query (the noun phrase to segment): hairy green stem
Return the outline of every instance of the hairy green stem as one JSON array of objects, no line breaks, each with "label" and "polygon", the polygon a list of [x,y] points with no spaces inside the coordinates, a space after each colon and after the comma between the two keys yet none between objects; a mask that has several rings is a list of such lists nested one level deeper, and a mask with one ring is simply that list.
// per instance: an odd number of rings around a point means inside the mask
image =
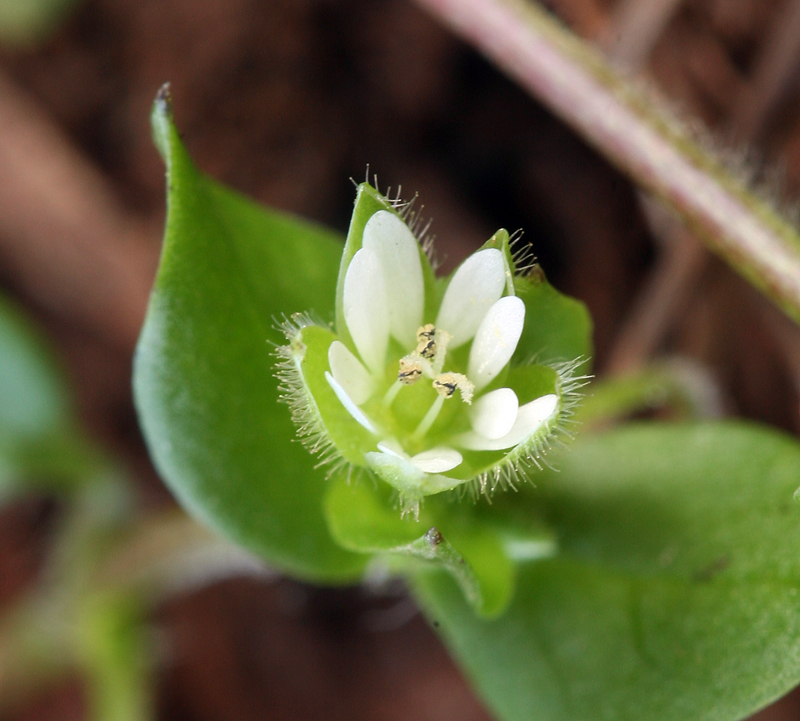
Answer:
[{"label": "hairy green stem", "polygon": [[713,155],[688,138],[677,124],[660,112],[657,106],[620,77],[602,57],[549,16],[539,5],[518,0],[415,0],[477,48],[574,129],[608,159],[644,187],[673,207],[713,250],[796,320],[800,322],[800,238],[794,228],[771,207],[725,170]]}]

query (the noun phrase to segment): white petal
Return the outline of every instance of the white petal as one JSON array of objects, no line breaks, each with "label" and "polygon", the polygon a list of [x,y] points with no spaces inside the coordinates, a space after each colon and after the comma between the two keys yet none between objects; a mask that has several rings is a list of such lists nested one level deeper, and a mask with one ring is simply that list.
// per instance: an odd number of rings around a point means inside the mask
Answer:
[{"label": "white petal", "polygon": [[384,363],[389,331],[388,311],[385,284],[380,261],[376,253],[369,249],[363,248],[356,252],[352,259],[345,276],[343,295],[343,306],[345,321],[354,343],[366,366],[374,373],[382,376],[384,371]]},{"label": "white petal", "polygon": [[410,460],[415,467],[425,472],[434,474],[448,471],[459,465],[463,459],[462,455],[457,451],[453,449],[445,447],[437,447],[413,456]]},{"label": "white petal", "polygon": [[490,392],[479,398],[470,409],[470,418],[474,431],[480,435],[490,439],[499,439],[509,433],[516,420],[519,407],[518,399],[514,391],[509,388],[501,388]]},{"label": "white petal", "polygon": [[375,433],[376,431],[374,427],[370,421],[360,408],[353,402],[339,383],[334,378],[330,373],[326,371],[325,378],[341,403],[356,421],[370,432]]},{"label": "white petal", "polygon": [[330,345],[328,353],[328,358],[332,376],[356,405],[360,405],[370,398],[374,389],[374,382],[372,377],[357,358],[344,344],[337,340]]},{"label": "white petal", "polygon": [[379,257],[383,270],[388,306],[391,334],[405,347],[410,348],[416,343],[416,332],[422,324],[424,301],[424,287],[419,245],[410,229],[397,215],[388,211],[378,211],[367,221],[363,234],[362,247],[373,251]]},{"label": "white petal", "polygon": [[506,365],[515,351],[524,326],[525,308],[523,301],[515,296],[508,296],[500,299],[493,304],[481,322],[476,333],[470,352],[467,375],[474,384],[476,393],[486,386]]},{"label": "white petal", "polygon": [[459,437],[458,444],[463,447],[470,450],[502,450],[513,447],[525,440],[542,426],[554,413],[558,406],[558,397],[554,394],[548,394],[526,404],[520,407],[514,424],[508,434],[498,439],[489,439],[474,432],[466,433]]},{"label": "white petal", "polygon": [[502,296],[506,284],[505,264],[501,251],[489,248],[475,253],[465,260],[456,271],[447,288],[439,311],[435,325],[451,334],[452,339],[447,346],[452,349],[462,345],[474,336],[482,320],[491,306]]}]

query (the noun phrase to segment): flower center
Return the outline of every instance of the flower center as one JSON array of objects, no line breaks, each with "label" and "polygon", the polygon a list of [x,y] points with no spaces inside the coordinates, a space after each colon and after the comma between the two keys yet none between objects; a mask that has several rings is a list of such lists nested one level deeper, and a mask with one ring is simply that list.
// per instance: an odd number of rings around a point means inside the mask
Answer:
[{"label": "flower center", "polygon": [[400,359],[397,380],[386,395],[384,401],[387,406],[391,404],[401,389],[414,384],[424,377],[429,379],[438,396],[411,435],[411,440],[420,441],[435,422],[443,406],[445,400],[453,397],[458,390],[464,403],[471,404],[474,392],[474,385],[465,374],[454,372],[443,372],[447,353],[447,346],[452,337],[448,332],[431,324],[426,324],[418,329],[416,335],[417,344],[414,350]]},{"label": "flower center", "polygon": [[412,385],[424,376],[430,379],[433,387],[442,398],[451,398],[459,390],[463,403],[471,404],[475,386],[463,373],[442,372],[445,364],[447,346],[452,337],[446,330],[436,328],[432,323],[419,328],[416,335],[417,343],[416,349],[399,360],[398,382],[403,385]]}]

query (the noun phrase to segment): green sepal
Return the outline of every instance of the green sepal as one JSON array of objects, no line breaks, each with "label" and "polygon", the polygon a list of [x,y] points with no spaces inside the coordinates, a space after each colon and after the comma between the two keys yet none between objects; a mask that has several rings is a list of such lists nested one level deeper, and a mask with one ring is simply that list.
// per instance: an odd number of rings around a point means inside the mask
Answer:
[{"label": "green sepal", "polygon": [[[340,478],[333,479],[325,500],[325,514],[332,535],[343,547],[355,552],[376,555],[386,561],[394,570],[405,573],[423,573],[427,570],[443,570],[453,577],[470,606],[482,616],[493,617],[503,612],[513,596],[515,567],[505,551],[502,539],[491,524],[475,524],[470,512],[446,502],[425,504],[419,510],[419,518],[401,517],[396,504],[392,502],[391,492],[382,485],[368,487],[367,483]],[[419,560],[427,561],[422,567]]]},{"label": "green sepal", "polygon": [[366,461],[371,470],[380,478],[400,493],[405,505],[418,504],[424,497],[445,492],[462,485],[464,481],[456,477],[450,477],[440,474],[432,474],[423,472],[404,459],[381,451],[366,453]]},{"label": "green sepal", "polygon": [[[356,421],[340,401],[325,378],[325,372],[329,371],[328,352],[330,345],[338,338],[331,330],[315,325],[310,325],[299,330],[286,348],[286,355],[291,355],[291,362],[298,363],[308,407],[305,412],[312,416],[317,415],[316,419],[321,425],[320,430],[325,436],[312,435],[312,451],[318,451],[328,461],[334,463],[340,458],[354,465],[365,466],[364,454],[376,448],[375,438],[369,431]],[[324,456],[330,452],[330,459]],[[312,423],[316,420],[309,418]]]},{"label": "green sepal", "polygon": [[514,277],[516,272],[516,266],[510,246],[510,237],[508,233],[505,229],[499,229],[479,250],[493,248],[501,251],[504,260],[506,280],[506,284],[505,295],[515,295]]},{"label": "green sepal", "polygon": [[544,364],[566,363],[581,359],[585,361],[580,368],[581,373],[588,373],[591,367],[592,345],[592,321],[587,309],[583,303],[559,292],[549,284],[536,265],[533,271],[524,276],[515,276],[514,283],[516,294],[525,303],[526,314],[523,332],[512,360],[512,364],[525,364],[533,360]]}]

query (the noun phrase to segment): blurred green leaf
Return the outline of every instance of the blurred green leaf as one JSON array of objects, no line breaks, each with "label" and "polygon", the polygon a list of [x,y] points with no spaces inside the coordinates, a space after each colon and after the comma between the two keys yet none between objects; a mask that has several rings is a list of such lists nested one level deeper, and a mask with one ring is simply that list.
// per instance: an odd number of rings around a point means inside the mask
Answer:
[{"label": "blurred green leaf", "polygon": [[800,506],[791,498],[800,481],[800,445],[783,435],[753,426],[732,423],[702,426],[638,426],[582,441],[560,459],[561,474],[543,474],[531,491],[558,535],[560,554],[553,559],[519,566],[517,595],[505,616],[489,621],[477,618],[452,582],[442,574],[420,576],[415,584],[429,615],[498,717],[507,721],[593,721],[597,719],[671,721],[692,718],[719,721],[742,718],[791,689],[800,678]]},{"label": "blurred green leaf", "polygon": [[0,499],[29,489],[52,490],[65,490],[86,479],[96,463],[94,453],[74,425],[66,382],[42,339],[17,309],[5,300],[0,299],[0,444]]},{"label": "blurred green leaf", "polygon": [[43,340],[17,309],[5,300],[0,299],[0,385],[3,400],[0,404],[0,434],[34,438],[52,434],[69,424],[70,410],[64,380]]},{"label": "blurred green leaf", "polygon": [[47,34],[55,29],[59,23],[73,6],[77,5],[79,0],[0,0],[0,42],[13,46],[20,45],[29,45],[44,39]]},{"label": "blurred green leaf", "polygon": [[153,655],[147,627],[143,623],[143,612],[135,596],[119,593],[98,593],[83,599],[75,630],[80,661],[87,678],[89,717],[93,721],[147,721],[153,718],[153,704],[150,665]]},{"label": "blurred green leaf", "polygon": [[152,457],[163,478],[186,508],[230,537],[284,569],[303,578],[320,581],[345,581],[359,578],[366,558],[340,549],[331,538],[321,512],[326,472],[315,467],[316,460],[298,443],[288,408],[280,404],[273,344],[285,342],[275,323],[285,314],[312,309],[325,320],[333,320],[337,272],[342,251],[341,237],[317,226],[261,208],[196,172],[174,128],[167,95],[161,92],[152,115],[155,142],[165,157],[168,171],[168,217],[161,262],[135,359],[134,391],[142,426]]}]

